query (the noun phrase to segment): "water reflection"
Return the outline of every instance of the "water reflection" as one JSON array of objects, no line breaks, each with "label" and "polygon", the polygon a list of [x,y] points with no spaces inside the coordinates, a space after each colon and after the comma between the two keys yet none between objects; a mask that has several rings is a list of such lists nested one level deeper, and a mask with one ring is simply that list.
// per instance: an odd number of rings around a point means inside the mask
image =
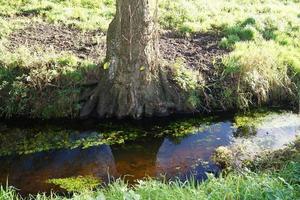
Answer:
[{"label": "water reflection", "polygon": [[300,115],[289,113],[284,113],[282,114],[277,114],[271,115],[265,118],[261,123],[255,130],[255,134],[250,137],[244,138],[235,138],[234,143],[239,146],[242,146],[244,152],[246,153],[255,155],[262,151],[269,150],[275,150],[280,149],[284,147],[288,144],[296,139],[296,136],[300,136]]},{"label": "water reflection", "polygon": [[[220,122],[212,125],[206,129],[193,134],[188,137],[184,138],[179,142],[173,141],[169,138],[165,138],[163,143],[158,151],[156,163],[157,169],[156,171],[157,175],[162,174],[166,174],[166,176],[170,178],[178,175],[181,179],[187,176],[191,173],[195,173],[198,174],[200,170],[204,176],[206,174],[202,171],[212,171],[216,172],[217,167],[210,162],[210,158],[215,149],[220,146],[228,145],[232,139],[233,131],[231,122]],[[203,168],[199,168],[200,165]]]},{"label": "water reflection", "polygon": [[[260,126],[253,129],[255,133],[246,138],[239,137],[240,129],[236,129],[231,121],[226,121],[213,123],[209,126],[183,138],[176,138],[168,137],[160,138],[148,137],[144,140],[136,141],[122,145],[103,145],[85,149],[64,149],[26,155],[0,157],[0,183],[5,185],[8,179],[9,184],[19,188],[23,194],[42,192],[48,192],[52,189],[55,191],[61,191],[58,187],[45,183],[48,179],[73,177],[82,176],[91,176],[100,179],[105,182],[109,181],[109,177],[123,177],[130,182],[147,177],[161,177],[161,175],[169,179],[178,178],[182,180],[192,177],[198,180],[202,180],[206,178],[206,172],[210,172],[217,175],[220,169],[210,161],[210,158],[216,148],[220,146],[225,146],[235,143],[244,143],[247,151],[258,151],[264,149],[277,149],[290,142],[300,133],[300,115],[285,114],[267,118]],[[85,137],[94,131],[82,131],[80,137]]]},{"label": "water reflection", "polygon": [[23,194],[42,192],[53,190],[58,191],[57,187],[46,183],[47,179],[86,176],[92,176],[106,182],[108,181],[108,176],[117,177],[124,177],[131,182],[137,179],[141,179],[145,177],[160,177],[162,173],[169,178],[180,177],[181,179],[193,175],[202,180],[205,176],[205,172],[210,171],[216,173],[218,170],[216,166],[209,163],[209,159],[215,148],[222,145],[228,145],[232,137],[231,122],[224,122],[214,124],[206,129],[193,134],[180,140],[174,140],[171,138],[151,138],[144,141],[140,141],[123,145],[103,145],[86,149],[61,150],[18,156],[0,157],[0,182],[4,184],[8,178],[9,183],[20,189]]},{"label": "water reflection", "polygon": [[71,177],[80,175],[85,176],[92,176],[101,178],[103,180],[107,180],[108,171],[112,175],[117,175],[114,158],[111,149],[108,145],[100,145],[102,146],[86,149],[60,150],[56,151],[39,153],[14,157],[6,157],[0,158],[0,182],[4,184],[8,180],[9,184],[13,185],[21,190],[21,193],[35,193],[39,192],[50,191],[51,189],[58,190],[58,188],[45,182],[49,179]]}]

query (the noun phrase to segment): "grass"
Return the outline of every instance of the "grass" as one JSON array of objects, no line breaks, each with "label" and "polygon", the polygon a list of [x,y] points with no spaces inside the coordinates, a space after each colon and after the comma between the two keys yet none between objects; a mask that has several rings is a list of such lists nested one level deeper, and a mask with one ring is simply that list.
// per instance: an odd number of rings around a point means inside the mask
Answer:
[{"label": "grass", "polygon": [[[234,26],[241,21],[251,17],[259,22],[259,27],[264,30],[264,34],[266,38],[272,37],[277,29],[282,27],[287,24],[295,25],[299,18],[299,2],[292,0],[281,1],[275,0],[256,1],[248,0],[233,0],[225,1],[213,0],[209,1],[203,0],[166,0],[159,2],[159,21],[162,28],[175,30],[184,33],[188,33],[208,31],[216,29],[222,29],[227,27]],[[27,16],[34,16],[51,23],[61,23],[80,28],[84,30],[98,29],[107,30],[108,25],[113,17],[115,10],[113,0],[68,0],[64,1],[52,0],[36,0],[30,1],[24,0],[10,1],[0,0],[0,13],[2,17]]]},{"label": "grass", "polygon": [[0,94],[2,98],[0,100],[2,106],[0,108],[0,114],[9,117],[19,115],[27,115],[34,117],[47,119],[48,118],[73,117],[77,116],[81,106],[79,102],[81,88],[80,84],[85,81],[89,71],[93,71],[97,66],[91,62],[81,60],[73,55],[65,52],[57,53],[54,51],[42,51],[33,53],[27,48],[21,47],[13,53],[9,52],[4,48],[0,49]]},{"label": "grass", "polygon": [[[110,184],[106,187],[95,190],[94,191],[88,190],[73,193],[73,197],[65,197],[53,194],[49,196],[41,194],[34,197],[32,195],[29,199],[42,200],[79,199],[109,199],[113,200],[122,199],[131,199],[135,200],[140,199],[155,199],[159,200],[178,199],[206,199],[218,200],[221,199],[251,199],[255,200],[260,199],[264,200],[269,199],[285,199],[287,200],[298,199],[300,194],[300,164],[295,162],[291,162],[276,172],[271,172],[267,171],[256,173],[250,172],[243,174],[231,173],[225,177],[215,178],[211,177],[206,181],[200,184],[197,184],[193,181],[188,181],[183,183],[177,181],[164,183],[164,182],[153,180],[142,180],[132,187],[120,180]],[[4,188],[0,187],[0,200],[16,200],[21,199],[13,188],[9,187]]]},{"label": "grass", "polygon": [[[300,99],[299,87],[300,83],[300,21],[300,2],[293,0],[280,1],[276,0],[255,1],[251,0],[231,0],[227,1],[213,0],[165,0],[159,2],[159,14],[158,19],[161,29],[165,30],[169,29],[184,36],[190,36],[199,32],[207,32],[224,36],[219,43],[219,46],[232,52],[224,57],[221,63],[216,63],[216,70],[217,78],[210,86],[205,82],[206,78],[202,74],[187,70],[179,58],[175,61],[174,80],[184,91],[189,90],[187,97],[187,107],[201,111],[212,110],[247,109],[254,106],[291,104],[296,106]],[[0,0],[0,103],[0,112],[2,116],[24,115],[37,118],[77,117],[81,106],[79,98],[83,91],[76,83],[84,83],[96,69],[95,63],[77,58],[72,53],[58,52],[32,52],[21,45],[20,49],[13,54],[5,47],[8,43],[9,34],[25,26],[30,22],[43,21],[47,23],[67,25],[85,32],[95,30],[107,31],[108,25],[112,19],[115,11],[113,0],[68,0],[64,1],[52,0],[20,0],[10,1]],[[66,99],[65,95],[71,97]]]},{"label": "grass", "polygon": [[[217,66],[218,79],[209,86],[202,82],[201,74],[196,74],[182,67],[179,61],[175,63],[176,82],[187,90],[198,90],[196,84],[200,79],[201,85],[211,92],[205,96],[207,102],[211,102],[210,109],[247,109],[252,106],[294,104],[300,101],[300,4],[298,0],[226,0],[165,0],[159,2],[159,24],[163,30],[171,30],[187,37],[199,32],[207,32],[224,36],[219,44],[223,49],[228,49],[231,53],[225,56]],[[9,39],[9,34],[24,27],[29,22],[43,21],[52,24],[65,25],[85,32],[95,30],[106,32],[115,12],[113,0],[16,0],[12,1],[0,0],[0,115],[8,117],[19,115],[41,118],[77,117],[81,107],[80,96],[84,88],[80,85],[89,79],[90,75],[97,72],[97,65],[93,62],[76,57],[72,53],[42,50],[35,52],[21,46],[16,52],[11,52],[6,46]],[[293,150],[288,153],[277,152],[264,159],[257,161],[254,172],[248,172],[241,174],[233,171],[226,176],[217,179],[212,177],[198,186],[192,181],[183,183],[177,182],[161,182],[153,180],[145,180],[132,187],[121,181],[117,181],[104,188],[99,188],[93,191],[89,190],[74,193],[72,198],[64,197],[54,194],[48,196],[41,194],[29,198],[38,200],[59,199],[300,199],[300,170],[299,157]],[[63,144],[63,139],[56,140],[51,133],[45,135],[41,133],[39,140],[27,139],[19,152],[24,153],[47,150],[56,147],[69,147],[70,143]],[[21,199],[13,187],[0,187],[0,200]],[[176,123],[170,126],[172,134],[181,134],[190,127],[194,128],[193,123],[184,124]],[[189,102],[193,107],[201,105],[203,96],[198,94],[190,96]],[[120,141],[127,140],[118,134],[110,134],[109,139]],[[85,144],[80,141],[70,146],[94,145],[93,141],[87,140]],[[241,118],[237,123],[247,123],[251,118]],[[11,154],[10,148],[6,146],[6,154]],[[268,169],[260,168],[268,165]],[[61,136],[66,136],[62,131]]]},{"label": "grass", "polygon": [[114,14],[114,0],[69,0],[65,1],[49,0],[44,0],[40,1],[38,0],[28,1],[24,0],[10,1],[0,0],[0,12],[1,16],[7,17],[18,16],[32,16],[40,18],[45,21],[52,23],[63,23],[66,25],[79,28],[84,30],[99,29],[106,30]]},{"label": "grass", "polygon": [[297,72],[299,67],[296,61],[297,57],[291,57],[299,49],[282,46],[274,41],[267,41],[263,40],[258,42],[254,41],[238,43],[235,46],[234,51],[227,56],[223,58],[224,69],[224,73],[226,77],[234,81],[234,92],[232,92],[232,98],[235,98],[235,107],[242,109],[248,108],[251,106],[256,105],[260,106],[271,101],[276,105],[284,105],[284,103],[297,102],[297,90],[294,86],[299,87],[298,83],[293,80],[293,76],[298,76]]}]

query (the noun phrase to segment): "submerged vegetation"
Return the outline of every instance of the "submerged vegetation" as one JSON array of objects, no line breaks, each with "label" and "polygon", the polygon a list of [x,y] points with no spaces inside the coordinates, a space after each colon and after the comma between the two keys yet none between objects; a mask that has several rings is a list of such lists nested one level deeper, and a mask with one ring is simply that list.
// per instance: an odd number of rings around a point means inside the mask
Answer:
[{"label": "submerged vegetation", "polygon": [[46,129],[41,128],[27,129],[9,129],[5,130],[0,133],[0,156],[10,155],[15,154],[28,154],[58,149],[68,149],[81,148],[85,149],[94,146],[98,146],[104,144],[110,145],[115,144],[122,144],[125,142],[132,141],[138,138],[145,137],[145,133],[138,129],[127,127],[127,128],[120,126],[113,126],[109,127],[105,126],[104,128],[99,128],[99,130],[92,132],[81,133],[75,130],[68,130],[63,128],[57,127],[49,127]]},{"label": "submerged vegetation", "polygon": [[266,117],[271,116],[274,114],[282,112],[285,112],[283,111],[270,110],[261,108],[262,109],[259,109],[248,111],[244,113],[240,113],[234,116],[234,126],[237,128],[249,126],[250,127],[256,127],[260,125]]},{"label": "submerged vegetation", "polygon": [[147,137],[153,137],[157,138],[165,136],[180,139],[178,138],[183,138],[191,134],[195,134],[204,130],[209,127],[209,125],[218,117],[196,117],[185,119],[187,118],[178,119],[164,125],[156,125],[150,128],[136,127],[129,123],[124,122],[117,125],[111,122],[101,123],[97,124],[95,131],[79,132],[78,130],[68,129],[58,126],[54,126],[27,128],[19,129],[21,128],[12,128],[4,127],[2,131],[0,128],[0,156],[19,154],[20,155],[60,149],[69,149],[80,148],[84,149],[95,146],[103,145],[124,144],[127,142],[143,139]]},{"label": "submerged vegetation", "polygon": [[54,179],[50,179],[46,182],[52,184],[57,185],[61,188],[64,189],[69,192],[80,192],[84,191],[91,190],[97,187],[101,184],[101,181],[92,177],[84,177],[81,176],[77,177],[66,178]]},{"label": "submerged vegetation", "polygon": [[[84,176],[50,179],[46,182],[56,185],[69,192],[65,195],[59,193],[29,195],[28,199],[46,200],[71,199],[155,199],[221,199],[224,197],[231,199],[295,199],[299,198],[300,180],[300,154],[299,143],[299,139],[285,148],[271,152],[267,151],[253,157],[243,157],[243,150],[241,149],[237,152],[227,148],[219,148],[216,152],[214,159],[218,164],[226,169],[217,179],[211,174],[207,180],[199,182],[195,180],[190,180],[185,182],[177,181],[146,179],[137,181],[134,185],[128,183],[123,179],[113,180],[107,184],[102,182],[92,176]],[[26,130],[12,130],[1,136],[6,136],[5,140],[1,138],[1,155],[8,155],[17,151],[21,154],[45,151],[58,148],[73,148],[80,147],[84,148],[105,143],[110,144],[127,142],[131,140],[136,140],[142,136],[150,137],[139,129],[130,128],[129,124],[123,126],[120,124],[113,126],[106,123],[99,126],[99,130],[106,130],[101,134],[96,132],[90,133],[81,133],[73,131],[68,132],[57,129],[49,128],[54,132],[48,131],[42,133],[41,130],[28,130],[24,135],[19,132]],[[206,129],[214,118],[201,119],[193,118],[189,120],[184,119],[176,120],[165,127],[156,126],[150,131],[155,131],[162,130],[161,134],[169,136],[176,139],[198,131],[202,131]],[[252,113],[240,114],[235,117],[236,126],[242,127],[250,125],[260,126],[261,122],[274,116],[277,113],[264,110],[259,110]],[[0,199],[16,199],[14,200],[22,199],[15,188],[2,186],[0,189]],[[242,160],[241,164],[236,162],[240,157],[241,155]],[[290,114],[291,116],[300,117],[297,115]],[[29,152],[21,152],[27,150]]]}]

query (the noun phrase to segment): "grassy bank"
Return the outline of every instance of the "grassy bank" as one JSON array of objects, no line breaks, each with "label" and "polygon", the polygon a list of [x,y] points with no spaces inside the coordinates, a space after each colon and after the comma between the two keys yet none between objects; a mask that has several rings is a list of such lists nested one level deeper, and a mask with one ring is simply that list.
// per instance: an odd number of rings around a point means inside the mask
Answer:
[{"label": "grassy bank", "polygon": [[[163,33],[167,29],[184,38],[203,33],[218,36],[217,42],[219,47],[230,53],[225,54],[220,58],[204,56],[210,52],[209,48],[203,53],[203,59],[209,61],[196,66],[196,69],[184,70],[191,67],[185,57],[178,56],[179,64],[183,66],[178,68],[178,62],[165,64],[178,73],[174,80],[190,92],[188,103],[202,112],[217,110],[246,109],[253,106],[270,105],[289,105],[298,106],[299,99],[300,45],[300,7],[299,2],[291,0],[286,1],[272,0],[261,1],[239,0],[222,1],[170,0],[159,2],[159,23]],[[105,54],[105,35],[108,25],[114,14],[114,0],[77,0],[59,1],[53,0],[31,1],[8,1],[0,0],[0,115],[8,117],[22,115],[34,118],[44,118],[77,117],[80,109],[84,102],[81,98],[93,88],[85,86],[97,81],[99,76],[97,70]],[[51,33],[55,33],[64,39],[52,38]],[[40,28],[45,31],[39,33]]]}]

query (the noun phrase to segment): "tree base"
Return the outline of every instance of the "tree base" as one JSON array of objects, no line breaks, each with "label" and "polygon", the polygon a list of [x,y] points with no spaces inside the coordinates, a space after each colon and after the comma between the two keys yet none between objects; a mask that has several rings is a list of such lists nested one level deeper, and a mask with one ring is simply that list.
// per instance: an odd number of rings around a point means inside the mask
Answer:
[{"label": "tree base", "polygon": [[161,116],[169,115],[175,112],[180,112],[186,110],[184,103],[184,96],[175,85],[168,80],[167,73],[160,68],[158,72],[158,77],[154,76],[146,85],[131,84],[127,85],[119,84],[110,80],[107,71],[101,70],[104,74],[97,87],[95,88],[85,104],[81,112],[81,117],[87,117],[94,113],[100,118],[106,118],[115,117],[119,118],[130,117],[137,119],[142,117]]}]

